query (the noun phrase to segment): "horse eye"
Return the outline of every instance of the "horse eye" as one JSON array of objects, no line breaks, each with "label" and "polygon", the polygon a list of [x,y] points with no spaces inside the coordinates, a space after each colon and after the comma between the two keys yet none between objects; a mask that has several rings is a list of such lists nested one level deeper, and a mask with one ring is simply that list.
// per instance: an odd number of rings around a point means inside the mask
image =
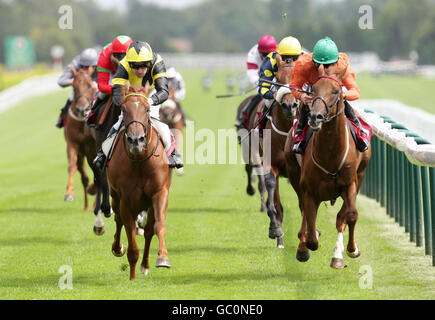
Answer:
[{"label": "horse eye", "polygon": [[340,91],[337,89],[335,89],[331,92],[334,94],[338,94]]}]

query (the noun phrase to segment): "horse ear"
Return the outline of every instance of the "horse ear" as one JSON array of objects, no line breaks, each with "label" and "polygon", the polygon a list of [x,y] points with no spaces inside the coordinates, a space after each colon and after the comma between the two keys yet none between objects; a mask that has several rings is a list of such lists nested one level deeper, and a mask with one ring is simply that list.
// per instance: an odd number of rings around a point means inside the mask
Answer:
[{"label": "horse ear", "polygon": [[278,66],[282,66],[282,65],[286,64],[286,62],[282,60],[282,58],[278,53],[276,56],[276,59]]},{"label": "horse ear", "polygon": [[90,66],[88,69],[88,73],[90,77],[94,72],[95,70],[94,66]]},{"label": "horse ear", "polygon": [[326,75],[325,69],[323,65],[324,64],[321,64],[318,69],[319,76],[322,76]]}]

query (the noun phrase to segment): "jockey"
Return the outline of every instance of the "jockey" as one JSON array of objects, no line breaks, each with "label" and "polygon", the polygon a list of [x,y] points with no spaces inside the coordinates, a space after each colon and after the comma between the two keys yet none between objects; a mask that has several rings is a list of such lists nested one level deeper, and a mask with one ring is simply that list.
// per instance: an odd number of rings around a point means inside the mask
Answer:
[{"label": "jockey", "polygon": [[[162,138],[166,153],[169,153],[172,145],[172,136],[168,126],[158,120],[160,104],[167,100],[168,96],[168,82],[165,65],[160,55],[153,52],[149,44],[141,41],[134,41],[129,47],[125,57],[120,61],[115,75],[112,81],[113,85],[112,93],[113,104],[121,107],[122,103],[121,90],[122,86],[128,82],[132,85],[140,84],[144,86],[148,83],[154,86],[156,92],[148,98],[151,111],[151,122],[153,126],[159,133]],[[168,156],[169,166],[179,168],[183,167],[182,159],[175,148],[172,153]],[[111,129],[107,138],[113,140],[123,121],[122,111],[118,120]],[[100,148],[94,162],[102,171],[106,156]]]},{"label": "jockey", "polygon": [[[281,56],[282,60],[288,63],[296,61],[302,54],[302,48],[299,40],[291,36],[287,36],[281,40],[278,46],[278,50],[274,52],[269,53],[264,60],[260,68],[260,76],[259,83],[258,92],[266,101],[265,105],[265,109],[269,108],[275,100],[276,88],[269,83],[262,81],[262,79],[273,81],[278,69],[276,58],[278,54]],[[261,133],[264,123],[260,123],[257,130]]]},{"label": "jockey", "polygon": [[[258,41],[250,50],[247,57],[247,76],[250,82],[254,87],[258,86],[259,74],[259,69],[263,61],[268,54],[276,51],[277,47],[277,43],[274,37],[270,35],[263,35]],[[240,127],[245,117],[247,118],[251,112],[254,107],[261,101],[262,97],[259,93],[251,99],[251,100],[244,108],[240,113],[238,118],[236,119],[235,126]]]},{"label": "jockey", "polygon": [[108,97],[112,92],[113,85],[111,83],[111,79],[116,72],[118,64],[124,57],[129,46],[133,41],[129,36],[121,35],[113,39],[113,41],[105,46],[101,52],[97,63],[98,79],[98,85],[99,93],[98,98],[95,102],[89,115],[86,116],[86,121],[88,125],[93,126],[95,119],[96,111],[101,104],[106,101]]},{"label": "jockey", "polygon": [[[97,64],[98,55],[97,51],[93,48],[87,48],[74,58],[71,62],[65,69],[63,73],[58,80],[58,85],[64,88],[72,85],[74,77],[71,68],[73,68],[77,71],[81,69],[87,69],[90,67],[94,67],[94,72],[91,77],[94,82],[96,88],[97,86],[97,71],[95,67]],[[64,126],[64,121],[65,121],[69,106],[74,99],[74,91],[72,91],[65,105],[62,109],[58,119],[56,123],[56,127],[61,128]]]},{"label": "jockey", "polygon": [[173,67],[169,67],[167,70],[168,84],[168,89],[174,89],[174,99],[176,103],[180,106],[179,109],[182,115],[184,126],[185,124],[185,119],[184,110],[181,108],[180,101],[184,100],[186,92],[184,79],[183,78],[180,73],[176,71],[177,70]]},{"label": "jockey", "polygon": [[[347,69],[342,81],[343,84],[346,88],[344,104],[345,104],[345,113],[346,117],[357,125],[360,130],[362,135],[367,136],[359,120],[355,114],[353,109],[348,102],[359,99],[360,95],[360,90],[355,80],[355,75],[350,65],[348,57],[345,53],[339,52],[337,47],[334,41],[327,36],[317,42],[313,49],[313,53],[307,54],[301,57],[296,63],[292,74],[291,87],[302,89],[304,84],[313,85],[318,79],[318,68],[322,63],[326,69],[331,65],[336,64],[342,70]],[[302,154],[304,150],[304,129],[307,124],[309,111],[309,106],[313,99],[312,95],[292,90],[295,97],[302,101],[303,105],[300,111],[300,117],[294,135],[294,140],[293,152]],[[357,146],[358,150],[362,152],[368,149],[369,145],[369,140],[364,137],[358,140]]]}]

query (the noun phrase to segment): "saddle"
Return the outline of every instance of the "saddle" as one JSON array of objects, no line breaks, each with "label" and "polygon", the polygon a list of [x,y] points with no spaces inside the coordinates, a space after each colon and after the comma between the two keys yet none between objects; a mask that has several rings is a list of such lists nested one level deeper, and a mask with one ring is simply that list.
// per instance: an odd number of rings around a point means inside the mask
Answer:
[{"label": "saddle", "polygon": [[[356,123],[348,118],[346,118],[348,124],[350,129],[351,134],[357,148],[361,139],[367,139],[369,142],[373,134],[372,127],[368,124],[357,114],[357,116],[361,124],[362,128],[365,132],[362,132]],[[301,147],[304,152],[306,147],[309,141],[313,134],[313,132],[310,128],[308,123],[304,128],[302,133],[300,135]],[[293,139],[295,138],[294,133],[296,129],[297,125],[297,121],[294,121],[293,128]]]},{"label": "saddle", "polygon": [[[88,126],[97,128],[101,126],[105,121],[108,113],[112,104],[112,95],[111,95],[106,99],[97,105],[94,105],[90,112],[85,115],[85,120]],[[104,110],[99,119],[97,118],[99,111],[105,105]],[[105,104],[105,100],[107,101]]]}]

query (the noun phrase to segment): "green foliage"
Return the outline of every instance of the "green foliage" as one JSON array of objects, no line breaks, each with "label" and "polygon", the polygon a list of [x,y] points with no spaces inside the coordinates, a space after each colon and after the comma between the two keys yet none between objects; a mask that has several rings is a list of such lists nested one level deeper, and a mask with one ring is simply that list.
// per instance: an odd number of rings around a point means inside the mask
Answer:
[{"label": "green foliage", "polygon": [[[163,8],[136,0],[129,0],[126,14],[112,10],[102,10],[93,1],[53,0],[14,0],[0,2],[0,40],[9,35],[30,35],[35,42],[38,61],[51,61],[49,51],[52,45],[59,43],[66,48],[65,61],[70,59],[86,47],[96,45],[104,46],[119,34],[126,34],[138,39],[148,41],[157,52],[178,50],[171,45],[171,38],[183,38],[191,41],[193,51],[212,52],[245,52],[264,34],[272,34],[279,40],[288,35],[298,37],[304,47],[311,51],[317,40],[327,35],[336,41],[340,51],[377,51],[384,60],[394,57],[407,58],[411,50],[415,50],[420,54],[420,63],[431,64],[435,55],[435,2],[430,0],[405,1],[389,0],[357,0],[335,1],[305,0],[207,0],[182,10]],[[74,20],[73,30],[60,30],[58,26],[59,15],[58,8],[66,4],[73,8]],[[358,9],[363,5],[370,5],[373,10],[374,30],[359,29],[359,21],[362,15]],[[0,61],[4,59],[2,50],[0,50]]]}]

